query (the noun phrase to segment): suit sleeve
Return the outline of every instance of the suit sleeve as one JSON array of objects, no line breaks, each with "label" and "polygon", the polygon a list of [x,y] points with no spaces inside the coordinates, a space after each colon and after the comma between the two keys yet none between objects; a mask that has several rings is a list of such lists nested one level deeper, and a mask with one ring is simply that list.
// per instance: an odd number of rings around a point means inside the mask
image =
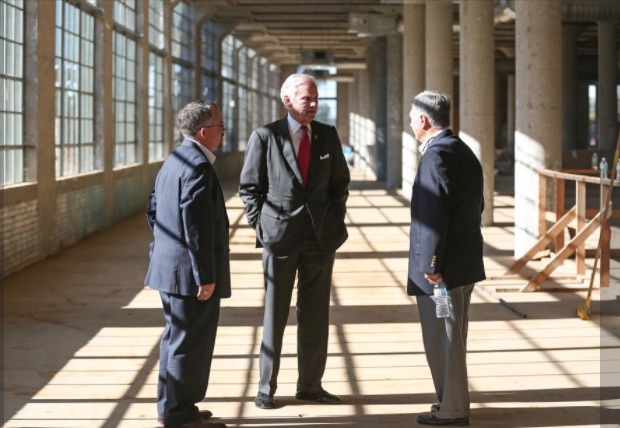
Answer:
[{"label": "suit sleeve", "polygon": [[153,188],[149,196],[147,204],[147,220],[152,232],[153,231],[156,219],[156,205],[157,207],[155,192],[155,188]]},{"label": "suit sleeve", "polygon": [[264,200],[265,200],[268,186],[267,173],[266,148],[267,144],[255,129],[251,135],[247,146],[243,165],[240,177],[239,194],[244,204],[247,219],[252,228],[256,228]]},{"label": "suit sleeve", "polygon": [[420,269],[426,273],[442,273],[442,267],[445,261],[444,253],[450,216],[447,169],[445,160],[441,153],[429,150],[425,154],[419,166],[419,173],[421,193],[419,200],[420,206],[418,212],[421,231],[421,240]]},{"label": "suit sleeve", "polygon": [[215,250],[214,211],[213,189],[214,181],[214,169],[206,162],[197,166],[182,184],[180,208],[184,231],[185,243],[188,249],[195,281],[198,286],[215,282],[216,263]]}]

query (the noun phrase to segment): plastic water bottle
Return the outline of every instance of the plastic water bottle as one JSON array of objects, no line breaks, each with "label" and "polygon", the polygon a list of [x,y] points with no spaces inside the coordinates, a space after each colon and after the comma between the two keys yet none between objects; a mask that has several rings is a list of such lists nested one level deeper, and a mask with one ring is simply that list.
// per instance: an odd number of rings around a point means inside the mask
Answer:
[{"label": "plastic water bottle", "polygon": [[605,157],[602,157],[600,163],[599,167],[600,171],[600,177],[604,179],[607,179],[608,177],[608,164]]},{"label": "plastic water bottle", "polygon": [[445,283],[441,282],[434,285],[433,294],[433,299],[435,303],[436,307],[436,314],[437,318],[443,318],[450,317],[452,313],[452,307],[451,298],[448,294],[448,291]]},{"label": "plastic water bottle", "polygon": [[594,152],[591,159],[591,167],[593,170],[597,170],[598,168],[598,156],[596,152]]}]

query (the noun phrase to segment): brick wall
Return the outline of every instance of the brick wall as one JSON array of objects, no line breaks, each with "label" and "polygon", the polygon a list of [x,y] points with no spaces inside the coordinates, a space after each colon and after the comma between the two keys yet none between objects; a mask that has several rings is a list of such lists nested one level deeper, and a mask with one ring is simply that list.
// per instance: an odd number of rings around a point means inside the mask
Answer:
[{"label": "brick wall", "polygon": [[59,195],[57,199],[56,218],[56,235],[59,248],[65,248],[98,231],[103,229],[106,225],[106,219],[104,201],[104,193],[102,184],[69,192]]},{"label": "brick wall", "polygon": [[38,248],[39,242],[37,201],[35,200],[2,207],[0,210],[2,222],[2,230],[1,235],[3,239],[3,250],[2,254],[3,262],[3,275],[8,276],[39,260],[39,252]]}]

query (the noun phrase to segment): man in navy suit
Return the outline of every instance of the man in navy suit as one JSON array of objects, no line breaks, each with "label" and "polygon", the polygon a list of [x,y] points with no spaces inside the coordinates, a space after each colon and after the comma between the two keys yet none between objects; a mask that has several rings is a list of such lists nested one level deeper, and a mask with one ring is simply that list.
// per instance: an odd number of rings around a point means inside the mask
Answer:
[{"label": "man in navy suit", "polygon": [[[482,167],[470,148],[449,129],[451,104],[446,95],[436,91],[424,91],[414,98],[410,112],[411,126],[415,137],[420,143],[421,158],[412,191],[409,265],[407,287],[408,295],[415,295],[419,312],[424,346],[439,402],[431,407],[431,413],[419,415],[417,421],[426,425],[468,425],[470,407],[466,361],[466,347],[469,305],[475,282],[485,279],[483,260],[483,241],[481,231],[481,214],[484,208]],[[447,318],[437,318],[432,297],[434,283],[446,283],[453,306],[453,314]]]},{"label": "man in navy suit", "polygon": [[165,160],[158,175],[148,203],[147,218],[154,235],[145,285],[160,291],[166,325],[161,339],[157,405],[159,421],[167,428],[200,427],[223,428],[226,424],[207,422],[212,412],[199,410],[195,404],[205,399],[218,324],[221,298],[229,298],[231,293],[229,257],[229,224],[223,194],[212,164],[215,160],[214,152],[221,144],[225,128],[219,107],[214,102],[199,100],[186,105],[178,114],[177,124],[185,140]]},{"label": "man in navy suit", "polygon": [[335,127],[314,120],[318,105],[318,92],[315,78],[305,74],[293,74],[286,79],[281,90],[281,99],[288,111],[288,116],[253,131],[249,139],[240,179],[239,194],[244,203],[248,222],[255,229],[258,247],[263,247],[263,265],[266,294],[263,337],[260,353],[260,379],[255,404],[258,408],[266,409],[275,407],[274,395],[276,390],[284,330],[287,322],[295,279],[297,274],[298,372],[296,399],[324,404],[339,403],[340,399],[324,390],[321,383],[326,365],[328,338],[331,279],[336,250],[344,243],[348,236],[345,224],[346,205],[350,175]]}]

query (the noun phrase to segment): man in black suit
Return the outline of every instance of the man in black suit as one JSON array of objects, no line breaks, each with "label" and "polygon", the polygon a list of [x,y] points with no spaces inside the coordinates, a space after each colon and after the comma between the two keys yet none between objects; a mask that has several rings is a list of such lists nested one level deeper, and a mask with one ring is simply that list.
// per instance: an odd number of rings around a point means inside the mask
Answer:
[{"label": "man in black suit", "polygon": [[248,222],[255,229],[258,247],[263,247],[263,265],[266,294],[263,338],[260,353],[260,380],[255,405],[263,409],[275,407],[274,396],[276,390],[284,330],[287,322],[295,279],[297,274],[298,368],[296,399],[326,404],[339,403],[340,399],[324,390],[321,381],[325,370],[327,354],[331,279],[336,250],[344,243],[348,236],[345,224],[346,205],[350,175],[335,127],[314,120],[318,105],[318,93],[315,78],[305,74],[293,74],[286,79],[281,90],[281,98],[288,111],[288,116],[253,131],[248,143],[240,179],[239,194],[244,203]]},{"label": "man in black suit", "polygon": [[216,159],[212,152],[220,146],[225,129],[219,107],[214,102],[199,100],[189,104],[180,111],[177,118],[178,127],[185,139],[165,160],[158,175],[148,203],[147,218],[154,235],[145,285],[160,291],[166,325],[161,339],[157,405],[159,421],[167,428],[198,427],[224,428],[226,424],[207,422],[212,412],[199,410],[195,404],[205,399],[218,324],[221,298],[229,298],[231,293],[229,257],[229,224],[223,194],[212,164]]},{"label": "man in black suit", "polygon": [[[417,421],[426,425],[468,425],[470,407],[466,361],[466,346],[469,305],[475,282],[485,279],[483,260],[483,241],[480,227],[483,208],[483,175],[480,163],[470,148],[449,129],[451,104],[448,96],[436,91],[424,91],[414,98],[410,112],[411,126],[415,137],[421,144],[419,166],[413,186],[411,206],[410,250],[407,289],[409,295],[416,295],[425,350],[439,402],[431,407],[431,413],[419,415]],[[453,307],[453,314],[447,318],[437,318],[432,297],[434,283],[446,283]]]}]

